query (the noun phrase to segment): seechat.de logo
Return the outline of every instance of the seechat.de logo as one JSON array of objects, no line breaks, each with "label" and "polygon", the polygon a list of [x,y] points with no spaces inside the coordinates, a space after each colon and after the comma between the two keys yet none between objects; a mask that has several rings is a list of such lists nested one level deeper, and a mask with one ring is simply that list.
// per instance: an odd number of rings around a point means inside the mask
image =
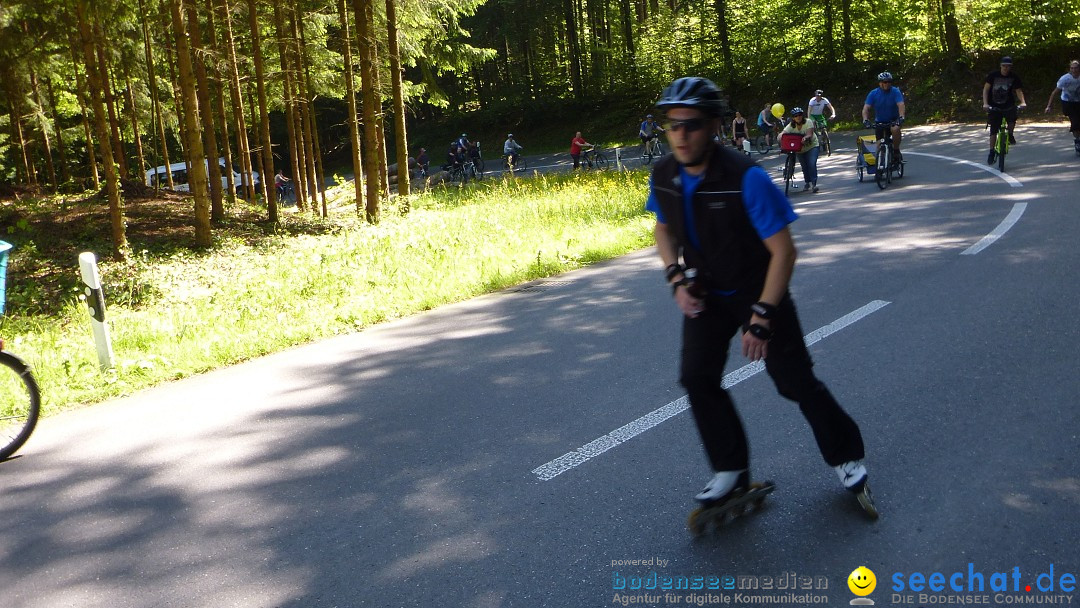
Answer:
[{"label": "seechat.de logo", "polygon": [[852,571],[847,580],[850,591],[858,597],[849,601],[852,606],[870,606],[874,605],[874,601],[865,596],[869,595],[875,590],[877,581],[875,574],[869,569],[863,565]]}]

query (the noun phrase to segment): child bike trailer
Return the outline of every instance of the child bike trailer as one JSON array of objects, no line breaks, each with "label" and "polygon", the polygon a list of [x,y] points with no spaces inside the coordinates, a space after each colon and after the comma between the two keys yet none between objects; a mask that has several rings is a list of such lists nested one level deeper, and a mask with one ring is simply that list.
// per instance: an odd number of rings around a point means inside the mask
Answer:
[{"label": "child bike trailer", "polygon": [[877,146],[877,139],[872,135],[862,136],[857,138],[857,148],[856,169],[859,181],[863,182],[864,173],[871,176],[875,175],[877,170],[875,153]]}]

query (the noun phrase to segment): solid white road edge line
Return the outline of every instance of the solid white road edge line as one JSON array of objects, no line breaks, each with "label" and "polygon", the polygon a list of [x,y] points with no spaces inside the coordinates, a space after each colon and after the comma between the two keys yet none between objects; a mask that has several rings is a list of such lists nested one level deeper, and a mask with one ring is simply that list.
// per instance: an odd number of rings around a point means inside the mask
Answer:
[{"label": "solid white road edge line", "polygon": [[[531,471],[540,481],[548,481],[565,472],[654,427],[689,408],[688,399],[686,395],[568,453],[567,453]],[[875,300],[806,335],[804,339],[808,347],[836,332],[854,323],[889,304],[887,301]],[[745,380],[764,370],[764,362],[758,361],[746,365],[725,375],[722,385],[725,389]]]},{"label": "solid white road edge line", "polygon": [[988,172],[1006,181],[1010,186],[1015,188],[1024,186],[1021,182],[1007,173],[1003,173],[994,168],[987,165],[964,159],[928,153],[908,151],[906,149],[903,154],[935,158],[963,164],[969,165]]},{"label": "solid white road edge line", "polygon": [[990,246],[1016,224],[1026,209],[1028,203],[1015,203],[1010,213],[992,232],[970,247],[962,252],[961,255],[975,255]]}]

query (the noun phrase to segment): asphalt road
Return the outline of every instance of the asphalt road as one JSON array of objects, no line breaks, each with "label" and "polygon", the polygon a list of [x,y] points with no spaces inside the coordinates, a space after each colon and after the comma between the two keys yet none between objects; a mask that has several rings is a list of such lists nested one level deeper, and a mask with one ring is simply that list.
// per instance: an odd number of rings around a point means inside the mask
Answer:
[{"label": "asphalt road", "polygon": [[[348,336],[332,339],[45,420],[17,458],[0,464],[0,607],[292,606],[564,607],[624,605],[621,598],[650,595],[637,605],[849,605],[848,575],[861,564],[877,574],[876,606],[926,606],[962,600],[984,606],[1052,599],[1079,605],[1080,476],[1077,359],[1080,164],[1062,127],[1024,127],[1007,167],[1015,185],[985,167],[984,132],[959,126],[909,129],[906,141],[907,175],[885,191],[855,179],[852,145],[820,161],[822,193],[792,196],[800,218],[793,226],[800,254],[792,289],[808,334],[820,376],[863,428],[881,520],[868,521],[822,460],[796,407],[777,396],[765,374],[748,374],[731,388],[750,436],[755,475],[778,484],[764,511],[728,525],[716,535],[693,541],[684,525],[694,494],[710,474],[689,414],[674,414],[683,394],[676,382],[679,319],[652,250]],[[728,368],[738,371],[746,362],[734,352]],[[762,163],[775,174],[774,154]]]}]

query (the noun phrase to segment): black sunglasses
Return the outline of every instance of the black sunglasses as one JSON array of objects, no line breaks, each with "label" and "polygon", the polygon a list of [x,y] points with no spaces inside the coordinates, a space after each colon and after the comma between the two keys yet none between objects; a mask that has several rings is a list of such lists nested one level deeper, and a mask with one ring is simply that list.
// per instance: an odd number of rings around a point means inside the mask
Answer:
[{"label": "black sunglasses", "polygon": [[687,133],[695,132],[705,128],[708,121],[703,118],[691,118],[693,119],[679,120],[671,120],[666,122],[664,126],[665,130],[676,132],[680,130],[685,129]]}]

